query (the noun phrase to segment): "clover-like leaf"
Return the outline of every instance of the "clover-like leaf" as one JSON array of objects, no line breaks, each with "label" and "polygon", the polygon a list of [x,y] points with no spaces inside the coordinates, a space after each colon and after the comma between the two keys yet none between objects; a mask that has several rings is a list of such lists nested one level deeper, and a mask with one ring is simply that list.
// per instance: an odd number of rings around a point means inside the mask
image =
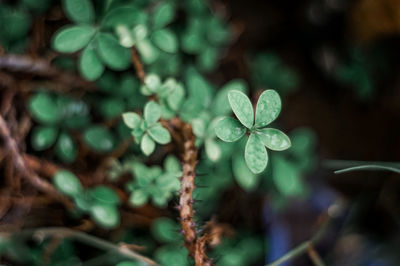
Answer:
[{"label": "clover-like leaf", "polygon": [[92,42],[85,48],[80,56],[79,64],[79,68],[80,72],[84,78],[90,81],[93,81],[99,78],[102,74],[104,70],[104,66],[97,54],[94,47],[93,42]]},{"label": "clover-like leaf", "polygon": [[132,192],[130,196],[129,201],[133,206],[141,206],[145,204],[148,200],[148,194],[142,190],[136,190]]},{"label": "clover-like leaf", "polygon": [[228,99],[231,107],[234,113],[241,123],[248,128],[252,128],[254,121],[254,114],[252,105],[250,99],[242,92],[235,90],[233,90],[228,93]]},{"label": "clover-like leaf", "polygon": [[97,31],[93,27],[85,25],[78,25],[76,26],[68,26],[58,31],[55,35],[53,39],[53,45],[54,49],[60,52],[68,53],[72,53],[77,51],[81,49],[87,45],[95,33]]},{"label": "clover-like leaf", "polygon": [[153,139],[147,134],[144,134],[141,141],[141,146],[140,144],[141,149],[146,156],[150,155],[154,150],[155,148],[155,143]]},{"label": "clover-like leaf", "polygon": [[272,90],[265,90],[260,96],[257,103],[256,109],[255,122],[255,126],[259,128],[266,126],[275,120],[278,116],[281,110],[281,100],[279,95],[276,91]]},{"label": "clover-like leaf", "polygon": [[68,171],[64,170],[59,170],[61,171],[57,171],[53,178],[53,181],[57,189],[67,196],[69,196],[73,197],[83,192],[83,188],[78,178],[72,173]]},{"label": "clover-like leaf", "polygon": [[266,167],[268,162],[268,156],[267,151],[262,142],[256,134],[250,134],[250,136],[246,144],[245,151],[245,159],[246,163],[249,168],[254,174],[258,174],[262,172]]},{"label": "clover-like leaf", "polygon": [[73,21],[77,23],[89,23],[93,22],[94,18],[94,9],[92,4],[90,0],[64,0],[63,3],[63,8],[68,18]]},{"label": "clover-like leaf", "polygon": [[112,35],[108,33],[99,33],[96,38],[97,44],[97,52],[100,58],[105,65],[114,70],[123,70],[129,67],[131,61],[130,57],[131,54],[129,49],[120,45],[117,39]]},{"label": "clover-like leaf", "polygon": [[217,136],[222,140],[226,142],[232,142],[236,141],[242,137],[245,133],[246,132],[246,128],[235,119],[230,117],[225,117],[220,120],[216,126],[215,131]]},{"label": "clover-like leaf", "polygon": [[117,207],[113,205],[101,204],[103,205],[95,205],[91,207],[90,211],[93,218],[99,225],[107,229],[115,228],[119,223],[120,222],[120,218]]},{"label": "clover-like leaf", "polygon": [[124,123],[130,128],[134,129],[139,127],[141,123],[142,120],[139,115],[133,112],[127,112],[122,115]]},{"label": "clover-like leaf", "polygon": [[171,137],[169,131],[162,126],[162,125],[158,123],[148,129],[148,133],[154,140],[155,141],[160,144],[166,144],[170,142],[171,141]]},{"label": "clover-like leaf", "polygon": [[291,145],[290,139],[289,138],[286,134],[281,131],[277,129],[271,128],[267,128],[263,129],[257,130],[257,134],[265,146],[272,150],[278,151],[282,151],[288,149]]},{"label": "clover-like leaf", "polygon": [[147,123],[149,126],[155,123],[160,119],[161,115],[161,109],[160,105],[153,101],[151,101],[147,103],[144,108],[144,118]]}]

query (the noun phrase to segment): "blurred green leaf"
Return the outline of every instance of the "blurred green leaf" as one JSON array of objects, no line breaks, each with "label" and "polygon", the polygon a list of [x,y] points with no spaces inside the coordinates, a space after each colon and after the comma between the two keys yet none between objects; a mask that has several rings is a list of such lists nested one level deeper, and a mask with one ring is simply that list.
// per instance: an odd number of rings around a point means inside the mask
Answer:
[{"label": "blurred green leaf", "polygon": [[141,149],[146,156],[150,155],[154,150],[156,145],[154,141],[148,134],[144,134],[141,141],[141,146],[140,144]]},{"label": "blurred green leaf", "polygon": [[95,205],[91,207],[90,212],[94,220],[101,226],[107,229],[111,229],[116,227],[119,225],[120,221],[120,217],[117,208],[113,205]]},{"label": "blurred green leaf", "polygon": [[129,49],[124,47],[120,45],[117,39],[112,35],[108,33],[99,33],[96,38],[97,44],[97,52],[100,58],[104,64],[113,70],[123,70],[128,68],[131,62],[131,53]]},{"label": "blurred green leaf", "polygon": [[35,127],[32,133],[32,137],[31,140],[33,149],[37,151],[41,151],[46,149],[52,146],[56,140],[58,133],[58,132],[57,128],[51,127],[46,127],[39,126]]},{"label": "blurred green leaf", "polygon": [[158,4],[153,12],[152,16],[151,16],[154,29],[155,28],[161,28],[165,26],[171,22],[174,18],[175,14],[175,9],[172,3],[170,2],[164,1],[166,2],[161,2]]},{"label": "blurred green leaf", "polygon": [[168,130],[164,128],[161,124],[158,123],[148,129],[148,133],[157,143],[162,144],[166,144],[170,142],[171,141],[171,137]]},{"label": "blurred green leaf", "polygon": [[120,199],[117,193],[112,189],[106,186],[102,185],[99,185],[89,190],[90,195],[97,201],[102,204],[108,204],[113,205],[118,204],[120,203]]},{"label": "blurred green leaf", "polygon": [[83,188],[78,178],[72,173],[68,171],[64,170],[60,170],[53,176],[53,181],[57,189],[67,196],[74,197],[79,194],[83,192]]},{"label": "blurred green leaf", "polygon": [[53,39],[53,48],[59,52],[68,53],[72,53],[77,51],[85,47],[89,42],[96,32],[96,31],[93,27],[85,25],[79,25],[75,26],[67,26],[63,28],[56,32]]},{"label": "blurred green leaf", "polygon": [[77,156],[77,145],[74,139],[68,134],[63,132],[64,133],[61,133],[57,141],[56,146],[56,154],[58,158],[64,162],[69,163],[74,162]]},{"label": "blurred green leaf", "polygon": [[32,116],[38,121],[45,124],[54,124],[58,122],[62,117],[62,108],[55,102],[53,97],[49,94],[44,92],[39,92],[29,99],[29,110]]},{"label": "blurred green leaf", "polygon": [[87,145],[93,150],[97,152],[108,152],[112,150],[114,148],[115,142],[114,138],[110,131],[105,128],[101,126],[91,126],[91,127],[85,130],[84,133],[84,140]]},{"label": "blurred green leaf", "polygon": [[157,47],[164,51],[168,53],[173,53],[177,52],[178,48],[178,41],[174,33],[171,31],[167,29],[162,29],[155,31],[152,36],[152,39]]},{"label": "blurred green leaf", "polygon": [[90,81],[93,81],[97,79],[101,76],[104,71],[104,66],[98,57],[94,46],[92,42],[85,48],[80,56],[79,64],[79,68],[80,72],[84,78]]},{"label": "blurred green leaf", "polygon": [[94,10],[92,4],[90,0],[64,0],[62,1],[63,5],[63,8],[68,18],[73,21],[77,23],[92,23],[94,20]]}]

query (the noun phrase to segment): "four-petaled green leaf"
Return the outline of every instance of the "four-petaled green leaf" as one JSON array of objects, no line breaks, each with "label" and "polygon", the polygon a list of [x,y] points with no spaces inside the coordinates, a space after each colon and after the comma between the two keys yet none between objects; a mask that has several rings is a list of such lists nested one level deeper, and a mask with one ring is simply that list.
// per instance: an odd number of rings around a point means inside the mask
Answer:
[{"label": "four-petaled green leaf", "polygon": [[268,163],[268,154],[266,148],[277,151],[282,151],[288,149],[291,145],[289,137],[279,130],[271,128],[263,128],[276,119],[281,109],[281,101],[279,96],[274,90],[267,90],[262,93],[258,100],[254,120],[254,114],[252,105],[248,97],[242,92],[238,90],[232,89],[227,94],[230,106],[239,121],[229,117],[222,118],[215,127],[215,133],[220,139],[226,142],[233,142],[239,140],[247,131],[249,134],[249,138],[246,144],[245,151],[245,161],[250,170],[255,174],[261,173],[266,167]]}]

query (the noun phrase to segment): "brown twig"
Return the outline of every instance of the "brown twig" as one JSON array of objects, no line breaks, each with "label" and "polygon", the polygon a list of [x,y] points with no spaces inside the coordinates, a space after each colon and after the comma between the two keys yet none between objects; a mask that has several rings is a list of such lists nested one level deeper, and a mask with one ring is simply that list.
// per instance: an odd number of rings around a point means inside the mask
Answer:
[{"label": "brown twig", "polygon": [[132,62],[135,68],[137,76],[138,76],[139,80],[143,83],[144,83],[146,73],[145,75],[145,73],[143,65],[140,59],[140,56],[136,48],[134,47],[132,47]]},{"label": "brown twig", "polygon": [[13,163],[15,168],[31,185],[37,189],[42,192],[50,195],[65,205],[69,210],[72,206],[72,203],[68,199],[62,195],[49,183],[41,179],[26,163],[23,157],[20,152],[17,144],[15,140],[12,136],[6,122],[0,114],[0,134],[3,138],[4,143],[8,150],[12,158]]},{"label": "brown twig", "polygon": [[38,58],[36,59],[27,56],[13,55],[0,54],[0,69],[2,69],[13,72],[20,72],[27,73],[42,77],[48,78],[52,78],[55,83],[59,83],[66,84],[71,88],[78,87],[76,88],[95,89],[94,84],[85,80],[78,76],[72,74],[68,72],[60,70],[53,66],[46,60]]}]

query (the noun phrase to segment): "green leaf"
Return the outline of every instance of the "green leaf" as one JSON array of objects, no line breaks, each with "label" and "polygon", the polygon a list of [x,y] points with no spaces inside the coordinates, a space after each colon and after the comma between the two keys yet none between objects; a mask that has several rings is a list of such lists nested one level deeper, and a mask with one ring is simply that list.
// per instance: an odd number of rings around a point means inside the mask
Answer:
[{"label": "green leaf", "polygon": [[178,49],[178,41],[176,35],[171,31],[167,29],[162,29],[155,31],[152,36],[152,39],[156,46],[158,47],[165,52],[170,53],[176,53]]},{"label": "green leaf", "polygon": [[181,106],[184,100],[185,95],[185,91],[182,84],[178,83],[174,88],[173,92],[172,93],[168,95],[167,101],[169,106],[172,110],[177,111]]},{"label": "green leaf", "polygon": [[97,52],[100,58],[104,64],[113,70],[123,70],[129,67],[131,60],[131,54],[130,49],[124,47],[120,45],[117,39],[112,35],[108,33],[99,33],[96,39],[97,41]]},{"label": "green leaf", "polygon": [[278,116],[280,112],[281,108],[281,100],[278,93],[273,90],[265,90],[260,96],[257,103],[255,119],[255,126],[259,128],[266,126],[275,120]]},{"label": "green leaf", "polygon": [[138,128],[140,125],[142,120],[139,115],[133,112],[127,112],[122,115],[124,123],[130,128],[135,129],[133,128]]},{"label": "green leaf", "polygon": [[107,97],[109,98],[102,99],[100,102],[99,107],[101,115],[106,118],[111,119],[109,118],[114,118],[121,115],[125,110],[125,103],[123,99],[116,97]]},{"label": "green leaf", "polygon": [[144,81],[144,83],[149,90],[154,93],[154,92],[158,92],[157,91],[161,85],[161,81],[158,75],[152,73],[147,75]]},{"label": "green leaf", "polygon": [[215,128],[216,135],[222,140],[226,142],[233,142],[238,140],[245,134],[246,130],[236,119],[229,117],[223,117],[217,124]]},{"label": "green leaf", "polygon": [[84,135],[84,140],[87,145],[93,150],[97,152],[107,152],[111,151],[114,147],[114,145],[115,141],[113,136],[109,130],[104,127],[100,126],[93,126],[85,130]]},{"label": "green leaf", "polygon": [[80,56],[79,63],[79,68],[80,72],[85,79],[91,81],[93,81],[99,78],[102,74],[104,70],[104,66],[98,56],[92,43],[88,43],[90,44],[85,48]]},{"label": "green leaf", "polygon": [[148,199],[148,194],[146,193],[142,190],[135,190],[135,191],[131,193],[129,200],[130,203],[134,206],[141,206],[147,203]]},{"label": "green leaf", "polygon": [[93,205],[90,210],[92,218],[94,219],[96,223],[105,228],[108,229],[114,228],[118,226],[120,222],[120,217],[118,211],[118,209],[113,205]]},{"label": "green leaf", "polygon": [[115,265],[118,266],[139,266],[143,265],[139,262],[135,261],[121,261],[123,262],[119,262],[119,263]]},{"label": "green leaf", "polygon": [[139,41],[136,45],[137,50],[138,48],[139,53],[141,56],[141,58],[145,64],[151,64],[155,62],[158,58],[160,54],[158,48],[157,48],[147,39],[146,39]]},{"label": "green leaf", "polygon": [[266,129],[261,129],[256,131],[258,136],[263,143],[266,147],[272,150],[278,151],[282,151],[288,149],[291,145],[291,143],[289,137],[281,131],[277,129],[271,128],[264,128]]},{"label": "green leaf", "polygon": [[60,170],[54,175],[53,180],[54,184],[59,191],[68,196],[73,197],[82,193],[83,189],[83,188],[78,178],[72,173],[68,171],[64,170]]},{"label": "green leaf", "polygon": [[58,158],[64,162],[69,163],[73,162],[76,159],[77,155],[77,146],[73,138],[68,134],[63,132],[64,133],[61,133],[57,141],[55,149],[56,149],[56,154]]},{"label": "green leaf", "polygon": [[174,18],[175,13],[175,9],[172,3],[170,2],[164,1],[166,2],[161,2],[155,9],[152,15],[153,25],[154,28],[161,28],[165,26],[171,22]]},{"label": "green leaf", "polygon": [[205,142],[205,150],[208,157],[211,161],[215,162],[219,160],[221,156],[221,150],[217,142],[213,139],[206,139]]},{"label": "green leaf", "polygon": [[53,48],[59,52],[68,53],[72,53],[77,51],[85,47],[89,42],[96,32],[96,31],[93,27],[84,25],[80,25],[76,26],[68,26],[63,28],[56,33],[53,39]]},{"label": "green leaf", "polygon": [[129,27],[130,27],[137,24],[141,24],[145,23],[147,19],[147,15],[136,8],[129,6],[120,6],[116,8],[115,8],[108,12],[107,13],[102,21],[102,26],[107,27],[112,27],[112,28],[116,27],[120,25],[125,25]]},{"label": "green leaf", "polygon": [[245,151],[245,159],[246,163],[249,168],[254,174],[258,174],[262,172],[266,168],[268,161],[268,155],[266,149],[263,144],[259,138],[256,134],[250,134],[250,136],[246,144]]},{"label": "green leaf", "polygon": [[301,181],[300,176],[295,166],[290,163],[280,156],[274,156],[272,162],[273,176],[272,174],[273,180],[278,190],[282,195],[287,196],[297,196],[304,193],[305,189]]},{"label": "green leaf", "polygon": [[249,98],[242,92],[235,90],[233,90],[228,93],[228,99],[231,107],[236,116],[242,124],[248,128],[252,128],[254,121],[254,117],[253,108]]},{"label": "green leaf", "polygon": [[168,130],[164,128],[161,124],[157,123],[157,124],[153,126],[148,129],[148,133],[157,143],[162,144],[166,144],[170,142],[171,141],[171,137]]},{"label": "green leaf", "polygon": [[147,156],[151,154],[154,151],[155,147],[155,143],[151,137],[147,134],[144,134],[141,140],[141,144],[140,146],[143,153]]},{"label": "green leaf", "polygon": [[249,169],[241,153],[235,153],[233,157],[232,168],[235,179],[239,185],[241,187],[246,191],[250,191],[254,189],[258,183],[259,179],[259,176],[252,173]]},{"label": "green leaf", "polygon": [[178,160],[174,156],[170,155],[165,159],[164,164],[164,168],[166,172],[176,173],[177,172],[181,172],[181,166]]},{"label": "green leaf", "polygon": [[49,95],[51,94],[45,93],[37,93],[29,100],[29,104],[28,108],[32,116],[38,121],[45,124],[54,124],[58,122],[62,117],[62,106],[58,105],[54,98]]},{"label": "green leaf", "polygon": [[68,18],[73,21],[77,23],[92,23],[94,20],[94,10],[91,1],[87,0],[64,0],[63,3],[63,8]]},{"label": "green leaf", "polygon": [[178,233],[176,232],[179,230],[179,226],[172,220],[168,218],[163,217],[156,220],[152,223],[152,225],[151,230],[154,237],[159,241],[165,243],[172,242],[176,241],[180,237]]},{"label": "green leaf", "polygon": [[53,145],[57,137],[58,130],[54,127],[44,127],[38,126],[34,128],[31,139],[33,149],[37,151],[41,151],[46,149]]},{"label": "green leaf", "polygon": [[218,92],[213,103],[212,108],[213,113],[218,116],[227,115],[231,112],[231,109],[229,105],[228,97],[228,93],[232,90],[236,90],[240,91],[244,93],[247,91],[247,85],[243,80],[239,79],[234,79],[236,80],[232,80],[223,86]]},{"label": "green leaf", "polygon": [[89,191],[90,195],[100,203],[109,204],[113,205],[118,204],[121,202],[119,197],[115,191],[108,187],[103,185],[99,185]]},{"label": "green leaf", "polygon": [[161,107],[156,102],[152,101],[151,101],[147,103],[144,108],[144,118],[147,123],[149,126],[155,123],[160,119],[161,115]]}]

